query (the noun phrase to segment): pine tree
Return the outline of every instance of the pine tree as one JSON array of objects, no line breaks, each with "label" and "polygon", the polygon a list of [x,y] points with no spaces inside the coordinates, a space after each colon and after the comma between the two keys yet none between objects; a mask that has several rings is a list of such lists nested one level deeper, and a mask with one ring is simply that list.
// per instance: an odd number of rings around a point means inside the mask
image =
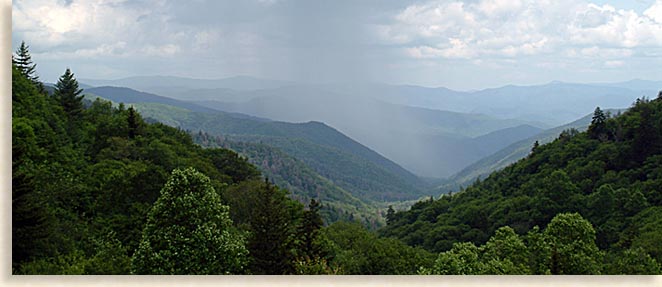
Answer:
[{"label": "pine tree", "polygon": [[394,221],[395,217],[395,210],[394,210],[392,205],[389,205],[388,208],[386,218],[387,224],[391,224]]},{"label": "pine tree", "polygon": [[81,96],[82,91],[79,87],[78,83],[73,74],[68,67],[65,72],[59,79],[56,85],[55,93],[55,97],[60,103],[66,112],[69,116],[74,118],[78,117],[82,114],[83,108],[82,100],[84,96]]},{"label": "pine tree", "polygon": [[532,146],[531,152],[532,154],[536,152],[537,148],[538,149],[540,145],[538,140],[537,139],[534,143],[533,148]]},{"label": "pine tree", "polygon": [[22,174],[13,174],[12,179],[12,263],[15,268],[19,264],[33,258],[46,254],[49,249],[46,243],[47,237],[55,231],[53,227],[54,218],[50,216],[45,203],[39,196],[36,190],[33,176]]},{"label": "pine tree", "polygon": [[40,93],[44,93],[45,91],[43,84],[39,80],[38,76],[36,74],[36,64],[33,63],[29,50],[29,46],[26,45],[24,41],[22,41],[21,44],[17,50],[15,55],[12,55],[12,62],[26,78],[33,82],[38,89]]},{"label": "pine tree", "polygon": [[291,215],[287,203],[287,198],[285,193],[270,183],[268,179],[265,179],[264,185],[258,188],[256,202],[254,202],[254,209],[250,221],[251,237],[247,245],[252,258],[251,267],[251,271],[255,274],[264,274],[275,275],[290,274],[294,272],[294,255],[292,252],[293,243],[291,238],[295,230],[292,230],[293,226],[289,226]]},{"label": "pine tree", "polygon": [[606,117],[603,111],[598,107],[596,107],[592,120],[591,124],[588,129],[588,133],[591,138],[596,139],[602,139],[606,133]]},{"label": "pine tree", "polygon": [[135,110],[132,105],[128,110],[128,115],[127,119],[128,125],[128,137],[131,139],[135,138],[136,135],[138,135],[140,127],[140,116]]},{"label": "pine tree", "polygon": [[299,248],[302,257],[306,257],[309,259],[318,258],[322,256],[322,252],[320,246],[316,244],[316,240],[319,235],[319,231],[323,225],[323,221],[319,213],[320,205],[315,199],[311,199],[308,210],[304,211],[302,221],[298,231],[298,237],[301,243]]}]

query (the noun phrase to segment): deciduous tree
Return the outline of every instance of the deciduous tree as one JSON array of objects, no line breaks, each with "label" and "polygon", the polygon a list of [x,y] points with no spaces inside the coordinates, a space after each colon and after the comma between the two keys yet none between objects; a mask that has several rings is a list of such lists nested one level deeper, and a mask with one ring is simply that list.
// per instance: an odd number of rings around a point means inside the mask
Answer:
[{"label": "deciduous tree", "polygon": [[192,168],[183,170],[175,169],[170,178],[161,191],[161,194],[150,211],[141,242],[132,259],[132,271],[137,274],[227,274],[242,273],[246,262],[247,251],[244,245],[244,238],[232,225],[228,212],[228,207],[222,204],[220,198],[211,185],[209,178]]}]

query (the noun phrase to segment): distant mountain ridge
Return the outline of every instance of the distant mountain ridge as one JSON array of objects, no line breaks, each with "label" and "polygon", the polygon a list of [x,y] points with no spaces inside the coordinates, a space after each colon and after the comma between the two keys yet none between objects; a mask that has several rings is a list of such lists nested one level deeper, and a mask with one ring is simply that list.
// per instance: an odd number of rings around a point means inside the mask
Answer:
[{"label": "distant mountain ridge", "polygon": [[239,76],[217,79],[200,79],[172,76],[136,76],[112,80],[94,79],[79,79],[80,82],[91,86],[121,86],[147,92],[153,92],[150,88],[163,87],[179,89],[209,89],[222,88],[236,90],[252,90],[276,88],[291,85],[294,83],[286,81],[262,79],[246,76]]},{"label": "distant mountain ridge", "polygon": [[493,142],[480,142],[472,138],[505,129],[526,125],[533,128],[533,122],[515,120],[499,119],[481,114],[470,114],[399,105],[366,97],[356,97],[346,94],[317,89],[313,87],[286,87],[277,89],[254,91],[243,93],[248,100],[244,102],[197,101],[200,105],[228,112],[235,112],[290,122],[321,121],[335,128],[420,176],[433,177],[446,177],[467,165],[513,142],[530,136],[542,129],[522,130],[518,133],[508,132],[496,137],[484,137],[484,141],[495,139]]},{"label": "distant mountain ridge", "polygon": [[[332,128],[318,122],[296,123],[277,122],[264,119],[257,119],[249,116],[217,111],[210,112],[204,106],[200,112],[191,111],[202,106],[123,88],[106,87],[89,89],[88,92],[116,102],[132,103],[143,116],[177,127],[193,131],[201,130],[213,135],[219,135],[237,140],[259,143],[263,142],[278,148],[313,167],[315,171],[324,175],[355,195],[360,194],[363,200],[394,200],[418,198],[422,195],[426,185],[413,174],[394,163]],[[325,160],[318,159],[320,153],[328,155]],[[343,165],[333,165],[339,161],[344,161]]]},{"label": "distant mountain ridge", "polygon": [[[627,106],[644,93],[642,89],[651,89],[662,82],[638,80],[616,83],[581,84],[556,81],[541,85],[523,86],[512,85],[469,92],[456,91],[445,88],[430,88],[407,85],[365,84],[302,84],[242,77],[222,79],[222,84],[217,80],[201,80],[171,77],[126,78],[120,81],[128,85],[162,85],[148,88],[179,100],[196,103],[201,107],[290,122],[322,121],[419,176],[434,178],[445,178],[510,144],[534,135],[536,131],[520,129],[517,133],[508,132],[510,128],[525,125],[545,129],[572,121],[590,112],[597,106],[604,108],[617,108]],[[251,89],[243,89],[241,82],[251,82]],[[495,136],[480,138],[491,132],[497,132]]]},{"label": "distant mountain ridge", "polygon": [[[511,144],[489,156],[483,158],[460,171],[449,178],[449,183],[437,189],[442,193],[458,189],[461,186],[467,186],[479,178],[484,179],[492,173],[501,169],[519,160],[524,158],[530,153],[535,141],[537,141],[541,144],[545,144],[551,142],[557,138],[564,130],[573,129],[580,131],[585,131],[591,123],[593,114],[589,114],[579,119],[564,125],[543,131],[533,136]],[[604,112],[615,115],[619,112],[625,111],[625,109],[609,109]]]}]

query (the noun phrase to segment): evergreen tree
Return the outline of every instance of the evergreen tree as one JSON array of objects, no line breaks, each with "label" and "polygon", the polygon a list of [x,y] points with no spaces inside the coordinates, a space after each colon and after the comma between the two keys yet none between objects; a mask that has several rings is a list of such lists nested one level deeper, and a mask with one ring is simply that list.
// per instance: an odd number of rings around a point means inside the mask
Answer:
[{"label": "evergreen tree", "polygon": [[323,221],[319,213],[320,205],[316,200],[312,199],[309,204],[309,209],[304,211],[301,224],[298,231],[298,239],[301,241],[299,249],[301,256],[310,259],[319,258],[323,256],[321,248],[316,241],[319,235],[319,231],[323,225]]},{"label": "evergreen tree", "polygon": [[244,245],[244,239],[232,226],[232,222],[229,216],[229,208],[221,203],[221,199],[212,186],[209,178],[192,168],[182,170],[174,170],[170,178],[161,191],[161,194],[149,213],[142,240],[132,259],[132,272],[138,274],[230,274],[242,272],[246,259],[247,251]]},{"label": "evergreen tree", "polygon": [[540,145],[538,140],[537,139],[534,143],[534,144],[531,150],[531,153],[535,153],[537,149],[538,149]]},{"label": "evergreen tree", "polygon": [[387,225],[388,224],[392,223],[395,219],[395,210],[394,210],[392,205],[389,205],[388,208],[386,218]]},{"label": "evergreen tree", "polygon": [[591,123],[588,129],[589,137],[596,139],[602,139],[606,133],[606,117],[603,111],[598,107],[596,107]]},{"label": "evergreen tree", "polygon": [[82,100],[84,96],[81,96],[82,91],[79,87],[77,80],[74,78],[74,74],[73,74],[68,67],[65,72],[59,79],[57,83],[56,82],[55,96],[62,106],[65,112],[71,117],[78,117],[82,114],[83,108]]},{"label": "evergreen tree", "polygon": [[294,231],[291,225],[291,218],[290,209],[287,205],[288,201],[285,192],[272,185],[266,178],[264,183],[257,191],[257,195],[256,200],[253,204],[252,215],[250,219],[250,228],[251,236],[247,246],[251,255],[252,259],[250,270],[255,274],[267,274],[271,275],[290,274],[294,272],[294,260],[292,236]]},{"label": "evergreen tree", "polygon": [[133,107],[132,105],[128,110],[128,115],[127,119],[128,125],[128,137],[131,139],[135,138],[135,136],[139,133],[140,123],[140,117]]},{"label": "evergreen tree", "polygon": [[14,268],[21,263],[33,258],[47,254],[47,248],[45,241],[51,233],[55,231],[53,227],[54,220],[49,214],[45,203],[38,195],[35,191],[34,180],[32,177],[24,174],[14,174],[12,180],[12,264]]},{"label": "evergreen tree", "polygon": [[29,50],[29,46],[26,45],[24,41],[22,41],[21,44],[17,50],[15,55],[12,55],[12,62],[26,78],[33,82],[33,83],[37,88],[40,93],[44,93],[44,89],[43,85],[36,74],[36,64],[33,63]]}]

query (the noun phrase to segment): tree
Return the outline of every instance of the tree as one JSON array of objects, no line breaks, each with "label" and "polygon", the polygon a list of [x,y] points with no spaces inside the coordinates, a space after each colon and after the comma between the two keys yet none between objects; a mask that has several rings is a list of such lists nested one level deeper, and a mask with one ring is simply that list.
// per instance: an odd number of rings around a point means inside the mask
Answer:
[{"label": "tree", "polygon": [[538,140],[537,139],[534,143],[534,144],[531,150],[531,153],[535,153],[537,149],[538,149],[540,145]]},{"label": "tree", "polygon": [[54,219],[49,213],[45,202],[37,195],[33,177],[21,173],[12,175],[12,266],[16,268],[19,264],[34,258],[47,254],[49,250],[46,241],[50,235],[55,231],[53,227]]},{"label": "tree", "polygon": [[73,74],[68,67],[65,72],[59,79],[55,87],[55,98],[59,101],[63,108],[66,113],[71,117],[76,118],[82,114],[83,108],[82,100],[84,96],[80,96],[82,89],[79,89],[78,83]]},{"label": "tree", "polygon": [[595,231],[592,225],[580,215],[577,213],[561,213],[554,217],[544,232],[545,239],[550,246],[551,251],[550,268],[552,274],[600,274],[600,269],[601,254],[595,242]]},{"label": "tree", "polygon": [[661,265],[641,248],[631,248],[619,253],[614,256],[613,262],[606,267],[607,274],[642,275],[661,274]]},{"label": "tree", "polygon": [[486,273],[491,274],[528,274],[530,271],[526,265],[528,259],[527,248],[522,240],[510,226],[498,228],[495,233],[483,247],[484,254],[482,260],[486,265]]},{"label": "tree", "polygon": [[392,206],[393,205],[389,205],[388,208],[387,212],[386,219],[387,224],[392,224],[395,219],[395,211]]},{"label": "tree", "polygon": [[132,105],[128,110],[128,115],[127,119],[128,125],[128,137],[131,139],[135,138],[136,135],[139,134],[141,125],[141,120],[140,116],[135,110]]},{"label": "tree", "polygon": [[297,237],[300,242],[299,251],[301,252],[300,257],[310,259],[320,258],[323,256],[322,252],[323,252],[317,241],[319,235],[319,231],[323,224],[323,221],[319,213],[320,205],[315,199],[311,199],[309,205],[309,209],[304,211],[301,224],[300,224]]},{"label": "tree", "polygon": [[221,203],[221,199],[212,186],[209,178],[191,167],[184,170],[177,169],[173,171],[170,178],[163,188],[159,197],[149,213],[140,244],[132,259],[132,272],[138,274],[228,274],[241,273],[246,263],[247,252],[242,235],[232,227],[232,222],[229,216],[229,208]]},{"label": "tree", "polygon": [[588,133],[591,138],[596,139],[602,139],[606,134],[606,117],[603,111],[598,107],[596,107],[591,123],[588,129]]},{"label": "tree", "polygon": [[375,233],[368,231],[361,223],[343,221],[339,221],[323,229],[323,236],[331,242],[331,266],[339,266],[342,270],[342,274],[353,275],[394,275],[415,274],[423,267],[431,266],[434,260],[434,255],[422,249],[409,246],[397,239],[378,237]]},{"label": "tree", "polygon": [[24,41],[22,41],[21,44],[17,50],[15,55],[12,55],[12,62],[26,78],[33,82],[33,83],[41,94],[45,92],[43,84],[39,80],[38,76],[36,74],[36,64],[33,63],[31,57],[29,50],[29,46],[26,45]]},{"label": "tree", "polygon": [[288,206],[288,199],[285,192],[272,185],[266,178],[264,184],[254,191],[256,194],[255,200],[252,204],[252,215],[249,221],[251,235],[247,245],[252,257],[250,268],[254,274],[267,274],[271,275],[290,274],[294,272],[294,260],[292,236],[295,230],[293,224],[291,224],[292,218],[291,210]]},{"label": "tree", "polygon": [[556,211],[566,205],[572,195],[578,193],[578,189],[564,170],[560,169],[554,171],[548,176],[543,179],[543,185],[540,194],[550,199],[554,203],[554,207]]},{"label": "tree", "polygon": [[462,243],[454,243],[452,249],[448,251],[440,253],[433,266],[430,270],[425,270],[422,272],[426,274],[445,275],[475,275],[481,273],[482,267],[479,260],[480,249],[470,242],[464,242]]}]

